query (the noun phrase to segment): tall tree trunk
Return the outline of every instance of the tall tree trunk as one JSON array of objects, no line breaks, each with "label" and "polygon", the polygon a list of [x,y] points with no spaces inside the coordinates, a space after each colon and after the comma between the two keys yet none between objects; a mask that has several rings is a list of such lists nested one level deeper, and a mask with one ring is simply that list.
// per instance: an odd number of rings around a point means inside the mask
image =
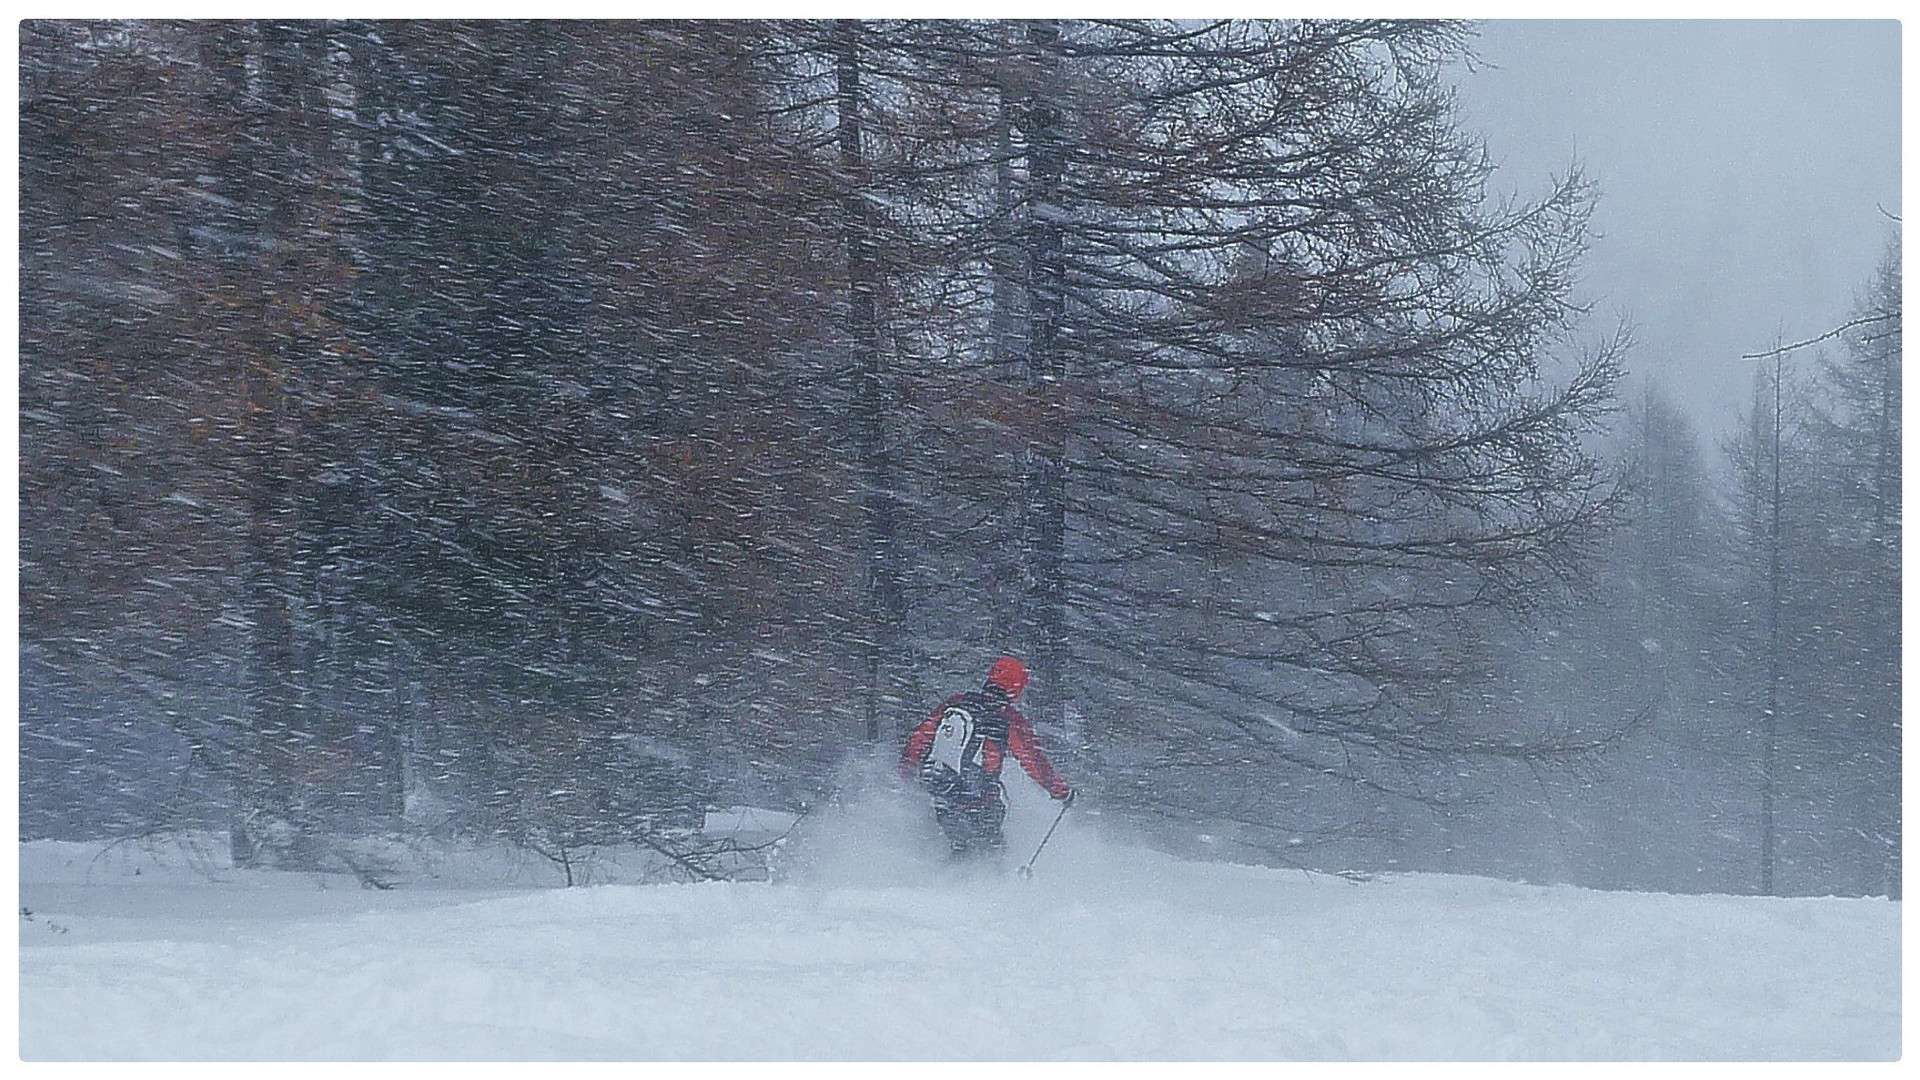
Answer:
[{"label": "tall tree trunk", "polygon": [[848,326],[856,378],[855,432],[865,480],[864,500],[869,536],[865,581],[868,631],[866,637],[868,678],[864,737],[871,743],[881,738],[881,712],[899,701],[892,682],[902,658],[904,612],[897,571],[892,464],[885,440],[886,388],[881,364],[875,297],[876,272],[868,171],[862,143],[861,26],[857,20],[840,20],[836,26],[839,153],[847,181],[843,201],[849,307]]},{"label": "tall tree trunk", "polygon": [[[219,179],[240,211],[244,280],[238,284],[256,321],[241,332],[246,358],[244,496],[247,517],[245,599],[252,625],[247,701],[249,742],[254,758],[241,785],[243,831],[249,809],[280,817],[295,829],[288,855],[309,866],[317,860],[314,812],[326,799],[304,772],[305,757],[321,734],[311,696],[312,674],[303,664],[302,627],[295,617],[295,597],[315,598],[314,556],[325,540],[307,530],[301,479],[314,468],[313,448],[304,442],[303,398],[325,391],[324,377],[308,360],[316,351],[317,309],[326,293],[325,275],[312,258],[316,241],[302,212],[321,184],[330,146],[328,108],[320,84],[326,72],[327,34],[320,23],[262,23],[252,40],[217,46],[242,135],[223,163]],[[235,855],[257,854],[256,837],[236,838]],[[216,36],[237,35],[235,28],[221,28]]]},{"label": "tall tree trunk", "polygon": [[[244,660],[244,712],[236,759],[227,764],[237,802],[232,825],[232,854],[236,866],[254,865],[259,855],[255,824],[260,815],[280,812],[285,791],[276,778],[276,763],[292,731],[297,693],[291,681],[295,652],[289,598],[292,550],[290,480],[283,439],[286,374],[270,332],[262,326],[238,326],[243,385],[240,470],[246,523],[241,548],[241,598],[250,623]],[[215,185],[227,209],[217,237],[237,311],[264,311],[271,296],[257,253],[275,223],[264,148],[272,143],[269,95],[265,91],[268,56],[263,29],[217,24],[206,29],[209,66],[218,74],[208,106],[212,114],[236,117],[231,143],[214,164]]]},{"label": "tall tree trunk", "polygon": [[1020,319],[1023,312],[1020,246],[1017,221],[1018,196],[1013,167],[1015,152],[1012,136],[1018,103],[1015,92],[1002,80],[999,86],[995,122],[995,192],[991,233],[991,258],[993,289],[990,331],[993,364],[1002,376],[1011,374],[1016,365],[1024,365],[1026,353],[1020,332]]},{"label": "tall tree trunk", "polygon": [[[988,329],[993,376],[1014,387],[1029,381],[1026,319],[1029,313],[1026,238],[1023,228],[1022,191],[1013,165],[1024,149],[1015,145],[1014,132],[1023,124],[1024,95],[1009,72],[1003,71],[997,80],[994,125],[994,190],[988,234],[992,292]],[[996,571],[991,578],[990,605],[993,640],[1004,649],[1026,638],[1023,620],[1026,605],[1026,558],[1022,538],[1025,492],[1018,491],[1019,505],[1004,508],[994,540]],[[1017,55],[1023,48],[1014,37],[1021,31],[1003,23],[994,28],[994,41],[1003,56]]]},{"label": "tall tree trunk", "polygon": [[[1058,23],[1041,20],[1027,25],[1035,70],[1034,83],[1025,113],[1030,193],[1027,239],[1029,272],[1028,375],[1034,389],[1045,396],[1066,374],[1058,342],[1064,306],[1064,260],[1061,222],[1064,161],[1060,110],[1056,103]],[[1036,689],[1035,713],[1042,724],[1062,722],[1066,703],[1064,620],[1065,462],[1063,432],[1051,431],[1029,448],[1025,483],[1027,524],[1028,608]]]}]

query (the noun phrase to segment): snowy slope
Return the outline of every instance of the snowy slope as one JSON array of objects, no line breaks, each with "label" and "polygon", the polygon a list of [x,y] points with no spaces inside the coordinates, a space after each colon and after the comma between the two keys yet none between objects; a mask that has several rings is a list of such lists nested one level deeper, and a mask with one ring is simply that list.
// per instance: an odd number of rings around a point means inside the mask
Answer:
[{"label": "snowy slope", "polygon": [[[553,888],[453,876],[378,893],[309,874],[201,874],[168,860],[45,842],[22,847],[20,1050],[26,1059],[602,1059],[1697,1059],[1891,1059],[1900,1053],[1898,902],[1629,894],[1417,874],[1362,883],[1259,868],[1180,862],[1103,836],[1097,818],[1070,813],[1029,882],[1010,876],[952,877],[933,864],[917,806],[898,797],[808,819],[779,882]],[[1051,817],[1044,805],[1022,800],[1009,833],[1021,861]]]}]

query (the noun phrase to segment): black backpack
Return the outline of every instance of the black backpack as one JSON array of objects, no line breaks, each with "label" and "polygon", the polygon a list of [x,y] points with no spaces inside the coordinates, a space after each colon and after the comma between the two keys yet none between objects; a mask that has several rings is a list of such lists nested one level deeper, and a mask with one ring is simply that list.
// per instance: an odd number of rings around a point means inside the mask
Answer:
[{"label": "black backpack", "polygon": [[983,795],[997,783],[997,779],[984,766],[984,744],[989,739],[995,739],[1004,745],[1008,737],[1008,724],[999,711],[1004,701],[996,701],[980,692],[966,694],[944,706],[935,718],[935,736],[920,764],[919,780],[935,796],[954,798],[974,798]]}]

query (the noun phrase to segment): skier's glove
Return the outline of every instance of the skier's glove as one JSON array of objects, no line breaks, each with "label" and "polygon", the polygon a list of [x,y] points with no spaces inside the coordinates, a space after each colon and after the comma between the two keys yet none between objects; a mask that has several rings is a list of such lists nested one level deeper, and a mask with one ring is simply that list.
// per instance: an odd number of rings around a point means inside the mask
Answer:
[{"label": "skier's glove", "polygon": [[1071,806],[1075,800],[1077,793],[1074,789],[1068,789],[1065,795],[1060,797],[1065,806]]}]

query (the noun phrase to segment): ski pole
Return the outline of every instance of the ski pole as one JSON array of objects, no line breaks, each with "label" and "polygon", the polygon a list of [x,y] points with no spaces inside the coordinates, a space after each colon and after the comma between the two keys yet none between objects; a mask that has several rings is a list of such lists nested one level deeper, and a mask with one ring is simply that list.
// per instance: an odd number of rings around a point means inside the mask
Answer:
[{"label": "ski pole", "polygon": [[1062,800],[1061,808],[1055,820],[1026,864],[1021,867],[1018,872],[1023,879],[1032,879],[1032,866],[1050,839],[1065,813],[1071,800]]}]

